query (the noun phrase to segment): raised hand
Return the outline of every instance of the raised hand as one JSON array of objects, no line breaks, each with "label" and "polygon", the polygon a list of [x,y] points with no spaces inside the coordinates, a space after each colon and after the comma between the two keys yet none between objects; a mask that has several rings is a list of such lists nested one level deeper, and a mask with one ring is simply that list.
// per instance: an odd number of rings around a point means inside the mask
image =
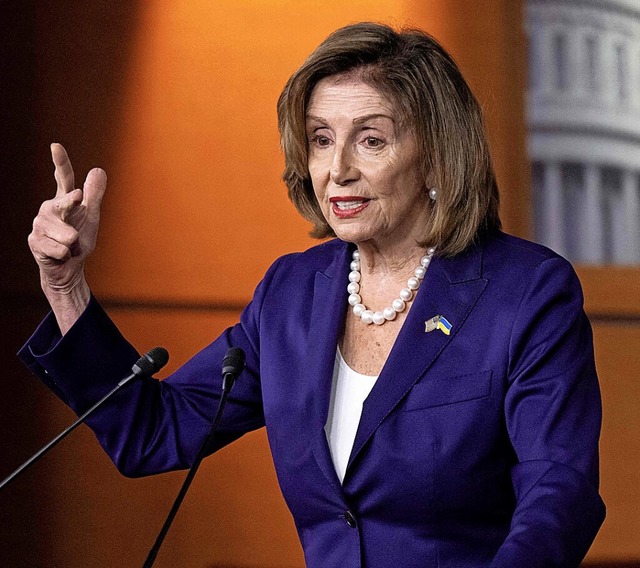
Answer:
[{"label": "raised hand", "polygon": [[28,239],[30,248],[39,267],[42,287],[51,305],[63,333],[67,331],[86,307],[90,294],[84,275],[84,262],[95,248],[100,216],[100,205],[106,189],[107,177],[103,169],[95,168],[88,173],[82,189],[75,188],[74,172],[67,153],[61,144],[51,144],[51,151],[54,164],[57,189],[55,197],[43,203],[33,223],[33,229]]}]

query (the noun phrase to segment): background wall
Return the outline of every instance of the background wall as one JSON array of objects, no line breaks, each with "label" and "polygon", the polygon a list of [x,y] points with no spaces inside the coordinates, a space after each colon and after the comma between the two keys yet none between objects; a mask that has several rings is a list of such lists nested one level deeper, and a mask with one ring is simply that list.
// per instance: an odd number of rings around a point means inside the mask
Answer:
[{"label": "background wall", "polygon": [[[167,373],[233,322],[266,268],[279,254],[309,247],[308,225],[297,216],[279,179],[282,168],[274,107],[282,85],[304,58],[331,30],[354,21],[373,20],[420,27],[434,34],[454,54],[484,107],[503,198],[502,214],[508,231],[527,236],[529,229],[529,171],[526,159],[523,103],[526,61],[520,1],[437,0],[325,1],[245,0],[170,2],[50,0],[47,4],[26,0],[2,3],[0,131],[3,135],[0,168],[4,198],[3,245],[0,249],[1,346],[5,392],[0,401],[0,478],[7,474],[72,421],[73,415],[17,363],[14,354],[46,311],[25,240],[40,202],[55,192],[48,146],[54,140],[67,145],[79,183],[91,166],[106,168],[110,182],[104,205],[99,247],[89,267],[92,288],[140,352],[161,344],[172,353]],[[101,451],[91,433],[83,428],[0,494],[0,565],[22,567],[141,566],[184,476],[182,472],[141,480],[122,479]],[[256,432],[206,460],[159,556],[156,566],[304,566],[293,524],[280,496],[263,432]],[[603,441],[603,490],[610,516],[589,557],[595,561],[640,559],[634,510],[640,480],[628,461],[638,462],[637,375],[638,316],[629,282],[638,285],[634,270],[628,276],[617,274],[621,305],[608,308],[596,287],[600,273],[585,274],[588,306],[594,306],[596,339],[607,419]]]}]

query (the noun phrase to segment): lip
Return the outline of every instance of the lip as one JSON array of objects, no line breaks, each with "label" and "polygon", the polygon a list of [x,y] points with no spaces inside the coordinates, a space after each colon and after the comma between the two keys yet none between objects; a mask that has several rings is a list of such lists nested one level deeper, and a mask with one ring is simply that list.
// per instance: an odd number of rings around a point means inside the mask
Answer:
[{"label": "lip", "polygon": [[[371,199],[360,196],[336,196],[330,198],[329,201],[332,205],[332,211],[335,216],[340,219],[349,219],[357,216],[366,209]],[[338,203],[351,202],[352,204],[359,203],[361,204],[347,208],[341,208]]]}]

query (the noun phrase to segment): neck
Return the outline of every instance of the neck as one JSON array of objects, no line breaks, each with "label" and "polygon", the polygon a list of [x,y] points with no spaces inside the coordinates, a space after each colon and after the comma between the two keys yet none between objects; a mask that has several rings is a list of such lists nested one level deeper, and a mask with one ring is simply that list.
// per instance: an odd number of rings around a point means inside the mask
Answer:
[{"label": "neck", "polygon": [[420,260],[425,253],[425,248],[415,243],[408,245],[406,243],[401,247],[396,247],[390,246],[382,248],[376,243],[371,241],[356,243],[360,253],[361,271],[362,275],[377,275],[382,277],[387,276],[391,277],[396,276],[404,277],[405,274],[420,264]]},{"label": "neck", "polygon": [[[394,280],[402,279],[399,271],[400,261],[403,273],[411,255],[404,255],[401,259],[397,256],[393,256],[393,263],[386,259],[385,269],[389,269],[393,265],[394,272],[381,272],[379,261],[376,268],[366,275],[362,275],[362,255],[360,251],[354,251],[348,287],[349,297],[348,302],[353,308],[353,314],[367,324],[381,325],[396,318],[397,314],[405,311],[408,302],[412,300],[415,292],[419,288],[435,249],[431,248],[420,259],[420,264],[414,268],[413,275],[404,282],[406,286],[400,290],[399,297],[392,301],[391,305],[383,309],[368,309],[364,303],[364,298],[368,295],[378,304],[382,295],[388,295],[391,288],[397,284]],[[385,259],[383,255],[373,256],[375,260]]]}]

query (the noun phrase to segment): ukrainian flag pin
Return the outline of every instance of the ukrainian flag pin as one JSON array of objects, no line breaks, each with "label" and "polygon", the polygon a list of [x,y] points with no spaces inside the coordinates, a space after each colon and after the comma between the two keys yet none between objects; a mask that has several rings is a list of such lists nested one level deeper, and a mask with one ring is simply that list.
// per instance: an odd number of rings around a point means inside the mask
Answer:
[{"label": "ukrainian flag pin", "polygon": [[425,332],[428,333],[437,329],[441,330],[445,335],[449,335],[452,328],[452,324],[442,315],[437,315],[432,318],[426,321],[425,322]]}]

